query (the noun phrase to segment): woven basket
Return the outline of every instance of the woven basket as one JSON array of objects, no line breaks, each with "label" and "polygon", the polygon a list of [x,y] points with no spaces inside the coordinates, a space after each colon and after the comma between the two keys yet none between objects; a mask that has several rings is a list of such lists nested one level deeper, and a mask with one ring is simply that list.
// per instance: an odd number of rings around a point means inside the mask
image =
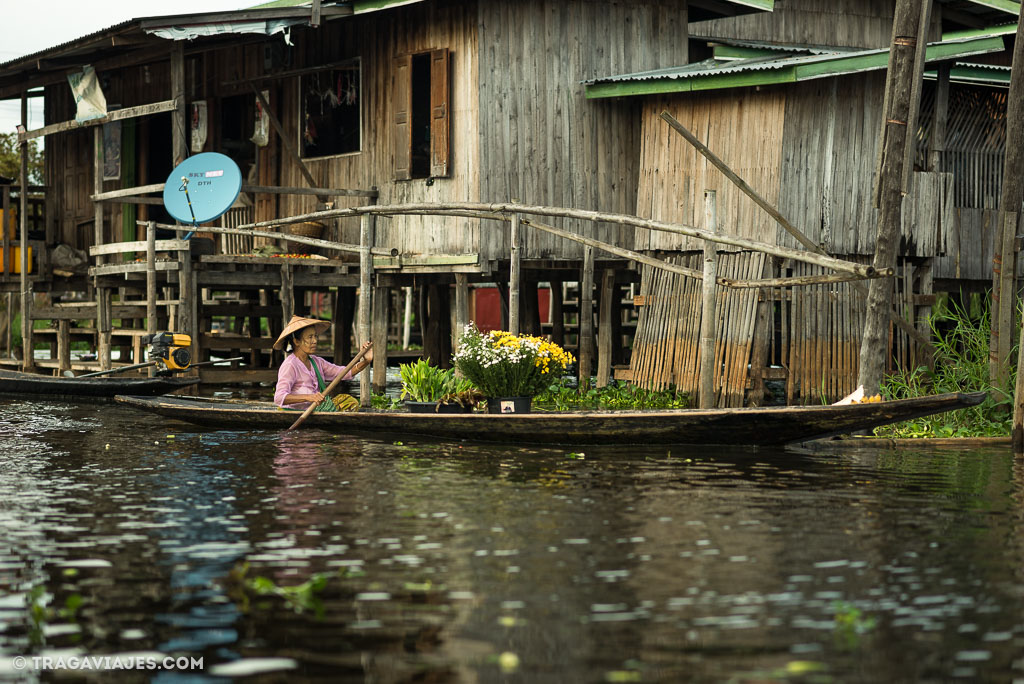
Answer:
[{"label": "woven basket", "polygon": [[[285,227],[287,234],[304,237],[315,238],[322,238],[324,231],[324,224],[317,222],[304,222],[302,223],[290,224]],[[314,254],[318,253],[318,248],[307,244],[289,241],[285,241],[285,248],[288,253],[303,254]]]}]

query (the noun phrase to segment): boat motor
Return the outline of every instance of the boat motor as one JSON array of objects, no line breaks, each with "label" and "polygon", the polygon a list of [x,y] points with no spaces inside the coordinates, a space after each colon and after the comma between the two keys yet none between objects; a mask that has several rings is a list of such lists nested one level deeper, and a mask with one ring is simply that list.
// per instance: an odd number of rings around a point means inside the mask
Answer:
[{"label": "boat motor", "polygon": [[147,351],[147,359],[156,364],[159,374],[168,374],[173,371],[182,371],[188,369],[192,361],[190,348],[192,343],[190,335],[166,332],[161,332],[143,338],[143,342],[149,345]]}]

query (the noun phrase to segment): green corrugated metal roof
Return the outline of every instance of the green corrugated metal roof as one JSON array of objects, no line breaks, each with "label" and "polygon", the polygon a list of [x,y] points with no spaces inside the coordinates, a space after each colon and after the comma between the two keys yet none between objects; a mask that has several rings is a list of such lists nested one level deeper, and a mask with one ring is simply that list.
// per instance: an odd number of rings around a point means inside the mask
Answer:
[{"label": "green corrugated metal roof", "polygon": [[[888,67],[889,49],[876,49],[823,54],[770,56],[724,62],[714,60],[686,66],[596,79],[584,82],[586,97],[590,99],[722,89],[796,82],[826,77],[884,69]],[[1002,37],[992,35],[978,38],[934,43],[926,48],[926,61],[949,60],[975,55],[1001,51],[1005,49]]]}]

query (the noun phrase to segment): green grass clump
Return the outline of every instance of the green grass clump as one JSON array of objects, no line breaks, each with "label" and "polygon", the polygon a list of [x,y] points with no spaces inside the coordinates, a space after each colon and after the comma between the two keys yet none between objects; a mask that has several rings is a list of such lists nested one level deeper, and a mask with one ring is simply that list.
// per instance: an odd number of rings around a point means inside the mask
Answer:
[{"label": "green grass clump", "polygon": [[[995,386],[990,379],[988,363],[990,332],[990,321],[987,309],[973,314],[951,300],[946,306],[937,306],[930,320],[936,351],[933,370],[923,366],[893,373],[882,382],[882,394],[889,399],[909,398],[949,392],[988,391],[988,397],[980,406],[924,417],[875,429],[875,435],[896,438],[1009,436],[1011,430],[1013,386],[1016,374],[1017,348],[1010,353],[1014,364],[1008,386]],[[1013,332],[1013,339],[1018,339],[1019,327]]]}]

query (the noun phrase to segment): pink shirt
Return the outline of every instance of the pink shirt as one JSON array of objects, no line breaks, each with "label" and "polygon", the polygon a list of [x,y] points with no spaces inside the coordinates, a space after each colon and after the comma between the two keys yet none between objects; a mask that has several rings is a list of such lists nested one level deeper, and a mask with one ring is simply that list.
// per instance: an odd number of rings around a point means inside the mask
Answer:
[{"label": "pink shirt", "polygon": [[[308,367],[293,354],[289,354],[279,368],[274,403],[283,407],[284,398],[289,394],[313,394],[319,390],[316,374],[312,368]],[[344,368],[331,363],[318,356],[311,355],[310,359],[317,364],[325,383],[329,383],[338,376]],[[309,406],[309,402],[289,404],[288,408],[303,410]],[[347,380],[352,378],[351,371],[342,379]]]}]

